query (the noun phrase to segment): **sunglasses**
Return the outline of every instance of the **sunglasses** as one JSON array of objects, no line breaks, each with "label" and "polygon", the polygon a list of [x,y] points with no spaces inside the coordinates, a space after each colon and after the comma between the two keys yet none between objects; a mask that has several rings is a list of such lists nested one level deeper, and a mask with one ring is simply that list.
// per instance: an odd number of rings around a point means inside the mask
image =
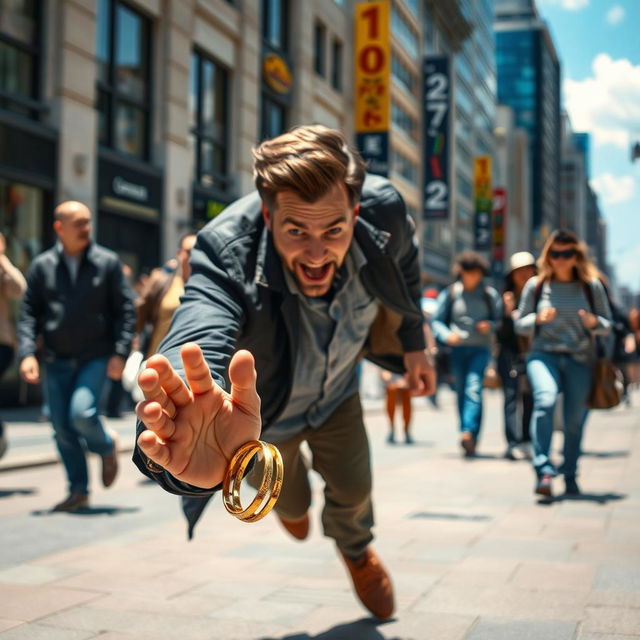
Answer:
[{"label": "sunglasses", "polygon": [[566,250],[550,250],[549,255],[551,259],[565,259],[567,260],[577,255],[576,249],[568,249]]}]

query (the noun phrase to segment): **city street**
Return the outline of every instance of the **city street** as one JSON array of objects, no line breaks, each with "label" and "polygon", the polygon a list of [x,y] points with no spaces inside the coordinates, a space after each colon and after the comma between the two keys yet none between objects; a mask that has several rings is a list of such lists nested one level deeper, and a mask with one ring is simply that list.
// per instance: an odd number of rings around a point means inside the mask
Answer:
[{"label": "city street", "polygon": [[[632,397],[636,408],[593,413],[587,428],[580,481],[584,496],[539,505],[533,495],[534,476],[528,462],[504,460],[500,392],[489,392],[479,457],[466,461],[459,456],[452,393],[443,391],[439,411],[415,398],[414,446],[386,444],[387,422],[379,401],[367,400],[367,419],[375,471],[376,538],[374,545],[394,577],[397,602],[396,617],[383,624],[371,619],[352,593],[347,574],[332,545],[320,532],[321,483],[316,475],[311,538],[303,544],[289,539],[273,515],[256,524],[243,524],[228,515],[217,497],[208,507],[192,542],[188,542],[178,500],[142,477],[129,460],[134,431],[132,418],[109,421],[122,435],[121,476],[110,491],[98,487],[99,461],[91,459],[94,490],[89,511],[72,515],[47,511],[65,494],[63,472],[59,465],[28,466],[53,457],[48,423],[8,422],[10,449],[0,466],[0,513],[2,517],[2,545],[0,551],[0,639],[65,640],[172,640],[640,640],[640,411],[640,392]],[[555,489],[560,494],[563,481],[557,479]]]}]

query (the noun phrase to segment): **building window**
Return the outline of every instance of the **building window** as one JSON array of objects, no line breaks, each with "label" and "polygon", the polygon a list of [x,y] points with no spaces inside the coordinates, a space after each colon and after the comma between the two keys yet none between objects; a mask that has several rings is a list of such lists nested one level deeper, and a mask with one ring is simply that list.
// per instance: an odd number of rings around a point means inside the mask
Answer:
[{"label": "building window", "polygon": [[262,29],[264,41],[272,48],[285,52],[288,48],[288,0],[262,0]]},{"label": "building window", "polygon": [[286,107],[263,93],[262,102],[262,123],[261,140],[269,139],[277,136],[283,133],[286,128]]},{"label": "building window", "polygon": [[408,137],[417,142],[417,138],[418,124],[416,119],[409,114],[399,105],[395,102],[392,103],[392,122],[401,129]]},{"label": "building window", "polygon": [[317,74],[323,77],[325,76],[326,41],[326,27],[320,23],[316,23],[314,30],[314,69]]},{"label": "building window", "polygon": [[408,158],[394,150],[392,153],[392,167],[393,171],[400,175],[407,181],[413,184],[417,184],[418,180],[418,166],[408,159]]},{"label": "building window", "polygon": [[402,61],[395,56],[392,56],[392,75],[409,93],[415,96],[417,91],[417,79],[416,74],[411,71]]},{"label": "building window", "polygon": [[343,45],[339,40],[334,39],[332,44],[331,69],[331,86],[338,91],[342,91],[343,85],[342,75],[343,53]]},{"label": "building window", "polygon": [[37,117],[37,110],[34,109],[38,86],[39,32],[38,8],[40,4],[34,0],[14,0],[10,2],[0,2],[0,108],[32,118]]},{"label": "building window", "polygon": [[196,50],[192,55],[189,106],[190,129],[192,146],[195,155],[196,181],[207,187],[217,187],[225,191],[228,183],[228,142],[229,118],[229,80],[227,70],[200,52]]},{"label": "building window", "polygon": [[398,11],[394,4],[392,11],[392,31],[400,43],[411,57],[415,59],[418,55],[418,38],[415,31]]},{"label": "building window", "polygon": [[140,159],[146,159],[148,155],[150,118],[150,60],[151,56],[150,21],[119,0],[99,0],[98,7],[96,53],[98,61],[98,99],[99,143]]}]

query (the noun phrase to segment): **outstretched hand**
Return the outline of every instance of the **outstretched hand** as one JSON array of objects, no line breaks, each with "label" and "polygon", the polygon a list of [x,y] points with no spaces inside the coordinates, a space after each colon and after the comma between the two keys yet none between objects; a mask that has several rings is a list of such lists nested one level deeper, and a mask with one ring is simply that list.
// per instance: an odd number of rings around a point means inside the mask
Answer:
[{"label": "outstretched hand", "polygon": [[144,454],[179,480],[201,488],[211,488],[222,482],[229,460],[242,444],[258,438],[261,430],[260,399],[256,390],[256,374],[253,356],[247,351],[239,351],[233,355],[229,368],[231,392],[227,393],[213,381],[200,347],[194,343],[187,343],[180,349],[187,383],[180,378],[167,359],[161,355],[153,355],[147,362],[145,370],[139,375],[138,383],[146,398],[136,406],[136,413],[147,429],[138,436],[138,445]]}]

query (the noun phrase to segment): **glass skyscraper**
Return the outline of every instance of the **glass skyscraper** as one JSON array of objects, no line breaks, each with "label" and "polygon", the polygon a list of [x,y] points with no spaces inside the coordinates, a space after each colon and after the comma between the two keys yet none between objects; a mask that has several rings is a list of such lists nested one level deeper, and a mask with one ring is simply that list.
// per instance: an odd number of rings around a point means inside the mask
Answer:
[{"label": "glass skyscraper", "polygon": [[560,99],[560,67],[555,48],[545,23],[539,19],[533,0],[496,0],[496,17],[494,25],[496,41],[496,57],[498,80],[498,102],[509,106],[514,110],[516,126],[526,129],[529,138],[531,167],[531,203],[533,234],[535,248],[539,249],[545,237],[559,223],[560,162],[561,132]]}]

